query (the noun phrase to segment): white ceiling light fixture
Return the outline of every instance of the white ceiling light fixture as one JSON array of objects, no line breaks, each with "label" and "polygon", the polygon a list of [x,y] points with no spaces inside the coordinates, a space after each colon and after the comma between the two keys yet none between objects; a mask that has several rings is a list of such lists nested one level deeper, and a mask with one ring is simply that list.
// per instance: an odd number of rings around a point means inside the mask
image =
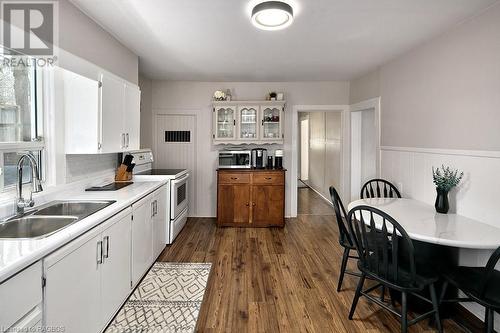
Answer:
[{"label": "white ceiling light fixture", "polygon": [[293,8],[288,4],[284,2],[280,1],[267,1],[256,5],[253,9],[251,19],[253,25],[260,29],[265,30],[278,30],[283,29],[291,25],[293,21]]}]

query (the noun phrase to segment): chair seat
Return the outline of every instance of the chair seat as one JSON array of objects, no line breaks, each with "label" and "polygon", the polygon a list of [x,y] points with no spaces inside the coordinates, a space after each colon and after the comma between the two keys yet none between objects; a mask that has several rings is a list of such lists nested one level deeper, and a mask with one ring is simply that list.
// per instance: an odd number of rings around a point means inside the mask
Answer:
[{"label": "chair seat", "polygon": [[[390,276],[384,279],[380,273],[373,272],[367,267],[363,267],[360,260],[358,262],[358,269],[366,274],[370,277],[385,284],[390,285],[394,290],[414,292],[423,290],[427,286],[439,280],[438,274],[430,271],[418,272],[413,280],[410,272],[403,267],[398,267],[398,273],[396,281]],[[376,260],[376,256],[370,256],[369,261],[371,266],[375,268]],[[379,258],[379,267],[381,273],[383,269],[383,262]],[[389,263],[388,272],[393,272],[392,265]]]},{"label": "chair seat", "polygon": [[444,277],[453,285],[462,291],[477,302],[483,305],[491,308],[500,309],[500,271],[495,270],[488,285],[486,287],[486,291],[484,296],[480,298],[479,289],[480,283],[487,269],[483,267],[466,267],[460,266],[448,272],[444,273]]}]

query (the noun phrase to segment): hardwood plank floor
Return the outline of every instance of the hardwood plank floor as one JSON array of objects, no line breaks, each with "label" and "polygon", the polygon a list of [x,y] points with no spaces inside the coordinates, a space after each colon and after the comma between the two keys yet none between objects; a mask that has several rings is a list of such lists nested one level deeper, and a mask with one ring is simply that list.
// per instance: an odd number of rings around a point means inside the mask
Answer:
[{"label": "hardwood plank floor", "polygon": [[[288,220],[285,228],[217,228],[213,218],[191,218],[173,245],[166,248],[158,260],[173,262],[212,262],[213,266],[197,325],[197,332],[364,332],[399,332],[399,320],[362,297],[352,322],[347,318],[357,280],[356,277],[346,276],[341,293],[336,292],[342,249],[338,243],[338,234],[332,208],[313,191],[299,189],[299,207],[301,214],[296,218]],[[434,332],[425,321],[411,327],[409,332]],[[452,320],[444,320],[444,332],[463,332]]]}]

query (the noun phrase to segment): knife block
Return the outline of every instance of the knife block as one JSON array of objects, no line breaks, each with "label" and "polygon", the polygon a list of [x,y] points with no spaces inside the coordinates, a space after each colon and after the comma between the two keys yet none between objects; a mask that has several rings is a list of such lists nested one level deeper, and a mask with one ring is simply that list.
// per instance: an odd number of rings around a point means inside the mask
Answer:
[{"label": "knife block", "polygon": [[127,166],[123,164],[121,164],[117,169],[115,175],[115,181],[119,182],[120,181],[130,181],[132,178],[132,172],[127,172]]}]

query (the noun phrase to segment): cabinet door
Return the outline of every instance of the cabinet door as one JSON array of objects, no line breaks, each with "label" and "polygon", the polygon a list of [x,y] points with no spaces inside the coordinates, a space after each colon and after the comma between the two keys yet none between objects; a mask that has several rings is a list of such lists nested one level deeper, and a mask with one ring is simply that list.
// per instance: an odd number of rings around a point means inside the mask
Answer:
[{"label": "cabinet door", "polygon": [[233,106],[226,106],[222,107],[216,107],[214,113],[214,140],[222,141],[229,140],[234,140],[236,136],[235,130],[236,126],[236,108]]},{"label": "cabinet door", "polygon": [[255,185],[252,190],[253,212],[253,224],[256,226],[261,226],[276,225],[281,226],[284,222],[284,203],[285,197],[284,190],[284,186],[270,185]]},{"label": "cabinet door", "polygon": [[167,229],[167,225],[169,217],[167,213],[168,206],[167,205],[167,190],[165,185],[160,190],[156,191],[154,197],[154,214],[155,212],[153,223],[153,257],[156,258],[161,254],[166,245]]},{"label": "cabinet door", "polygon": [[242,224],[242,225],[250,223],[250,194],[251,186],[247,184],[236,185],[226,185],[220,184],[218,187],[218,223],[223,225],[228,224]]},{"label": "cabinet door", "polygon": [[100,276],[101,244],[101,235],[93,233],[93,236],[82,236],[86,240],[72,251],[51,265],[46,262],[46,282],[44,298],[45,304],[45,327],[64,327],[66,332],[78,333],[99,332],[102,328],[103,324],[101,312],[101,280]]},{"label": "cabinet door", "polygon": [[247,141],[259,140],[258,128],[259,128],[258,124],[259,118],[258,114],[259,108],[258,106],[238,106],[238,122],[239,124],[237,133],[238,139],[242,140]]},{"label": "cabinet door", "polygon": [[261,106],[261,140],[270,141],[278,141],[282,140],[282,106]]},{"label": "cabinet door", "polygon": [[101,152],[108,153],[118,152],[122,151],[125,145],[125,134],[123,130],[123,121],[125,101],[125,84],[119,79],[104,74],[101,79],[102,84],[101,91],[101,136],[102,140],[101,145]]},{"label": "cabinet door", "polygon": [[148,196],[132,206],[133,211],[132,230],[132,284],[135,286],[153,262],[153,255],[152,248],[153,250],[152,237],[152,222],[153,210],[151,197]]},{"label": "cabinet door", "polygon": [[[98,153],[100,140],[100,123],[99,82],[82,76],[67,70],[58,67],[55,73],[55,82],[57,91],[62,93],[63,99],[65,126],[65,153],[72,154]],[[85,130],[82,130],[82,124],[85,124]]]},{"label": "cabinet door", "polygon": [[126,84],[125,87],[125,104],[124,127],[123,131],[124,131],[126,137],[125,140],[125,146],[126,150],[136,150],[140,148],[140,103],[141,93],[138,87]]},{"label": "cabinet door", "polygon": [[131,288],[131,278],[130,274],[131,256],[131,215],[129,211],[113,218],[105,223],[105,229],[102,234],[103,254],[103,262],[101,274],[102,288],[102,312],[103,322],[107,323],[118,309],[129,293]]}]

